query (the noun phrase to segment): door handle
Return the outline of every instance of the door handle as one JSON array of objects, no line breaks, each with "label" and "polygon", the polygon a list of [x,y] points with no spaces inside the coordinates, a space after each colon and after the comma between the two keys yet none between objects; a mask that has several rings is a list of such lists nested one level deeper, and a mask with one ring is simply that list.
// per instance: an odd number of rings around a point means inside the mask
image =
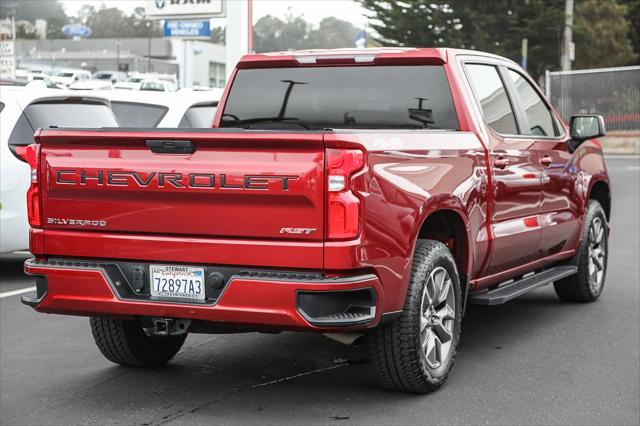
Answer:
[{"label": "door handle", "polygon": [[495,167],[500,169],[504,169],[508,166],[510,162],[508,158],[505,158],[501,157],[494,160],[494,165]]},{"label": "door handle", "polygon": [[548,166],[552,164],[553,160],[550,156],[544,156],[540,159],[540,163],[544,166]]}]

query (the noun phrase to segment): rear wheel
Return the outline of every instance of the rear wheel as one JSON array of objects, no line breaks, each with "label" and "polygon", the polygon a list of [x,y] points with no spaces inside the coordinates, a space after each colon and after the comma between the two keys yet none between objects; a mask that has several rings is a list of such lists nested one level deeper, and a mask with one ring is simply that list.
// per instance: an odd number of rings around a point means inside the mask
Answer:
[{"label": "rear wheel", "polygon": [[440,242],[428,240],[419,240],[416,246],[409,286],[404,308],[400,318],[392,323],[384,325],[375,330],[370,342],[370,348],[374,367],[383,386],[396,390],[423,393],[434,391],[445,382],[454,362],[461,326],[461,296],[459,279],[453,258],[446,246]]},{"label": "rear wheel", "polygon": [[607,218],[600,204],[594,200],[590,200],[584,221],[582,238],[577,256],[578,273],[554,283],[555,291],[561,300],[569,302],[591,302],[596,300],[602,292],[605,281],[608,255],[607,227]]},{"label": "rear wheel", "polygon": [[140,322],[136,320],[126,320],[107,318],[91,317],[90,322],[91,328],[94,339],[101,353],[112,362],[125,366],[140,367],[157,367],[165,364],[175,356],[182,346],[186,338],[187,334],[163,336],[162,337],[148,336],[144,331]]}]

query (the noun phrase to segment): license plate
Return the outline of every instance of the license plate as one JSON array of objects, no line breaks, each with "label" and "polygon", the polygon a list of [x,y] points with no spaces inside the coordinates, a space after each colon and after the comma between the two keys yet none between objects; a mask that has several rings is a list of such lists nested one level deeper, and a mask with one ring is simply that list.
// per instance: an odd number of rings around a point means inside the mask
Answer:
[{"label": "license plate", "polygon": [[181,299],[204,300],[205,296],[204,268],[183,266],[161,265],[150,265],[151,289],[151,296],[164,298]]}]

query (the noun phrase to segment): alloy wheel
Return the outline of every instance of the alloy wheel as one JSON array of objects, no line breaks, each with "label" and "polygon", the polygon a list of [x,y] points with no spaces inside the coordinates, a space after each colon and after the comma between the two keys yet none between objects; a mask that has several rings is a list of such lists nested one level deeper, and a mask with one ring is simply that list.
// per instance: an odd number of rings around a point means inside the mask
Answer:
[{"label": "alloy wheel", "polygon": [[455,292],[453,288],[453,282],[447,270],[441,267],[437,267],[431,272],[423,289],[420,314],[420,331],[421,347],[427,366],[431,369],[436,369],[447,363],[452,351],[453,333],[456,313]]},{"label": "alloy wheel", "polygon": [[592,290],[595,294],[598,294],[601,288],[606,265],[605,264],[605,253],[604,234],[605,230],[601,218],[595,217],[590,226],[588,236],[588,255],[589,253],[588,263],[589,283]]}]

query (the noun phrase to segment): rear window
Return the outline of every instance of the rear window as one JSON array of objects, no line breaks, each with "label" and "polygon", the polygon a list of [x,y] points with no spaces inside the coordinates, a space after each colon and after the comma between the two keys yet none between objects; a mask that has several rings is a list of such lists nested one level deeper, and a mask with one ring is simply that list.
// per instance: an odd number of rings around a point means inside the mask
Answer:
[{"label": "rear window", "polygon": [[104,127],[118,127],[118,123],[112,111],[106,104],[83,102],[54,102],[49,101],[30,104],[25,108],[12,131],[8,142],[13,145],[26,145],[34,143],[33,136],[37,128],[49,128],[50,126],[95,128]]},{"label": "rear window", "polygon": [[255,69],[239,70],[234,80],[223,114],[221,127],[316,129],[326,128],[385,129],[458,129],[458,123],[448,83],[442,66],[352,66],[343,67]]},{"label": "rear window", "polygon": [[155,91],[165,91],[165,87],[163,83],[157,82],[143,82],[141,85],[140,90]]},{"label": "rear window", "polygon": [[185,113],[179,125],[180,128],[210,128],[215,114],[217,103],[211,103],[213,104],[200,105],[196,105],[189,108]]},{"label": "rear window", "polygon": [[121,127],[153,127],[157,126],[168,110],[166,106],[128,102],[112,101],[111,104],[112,109]]}]

